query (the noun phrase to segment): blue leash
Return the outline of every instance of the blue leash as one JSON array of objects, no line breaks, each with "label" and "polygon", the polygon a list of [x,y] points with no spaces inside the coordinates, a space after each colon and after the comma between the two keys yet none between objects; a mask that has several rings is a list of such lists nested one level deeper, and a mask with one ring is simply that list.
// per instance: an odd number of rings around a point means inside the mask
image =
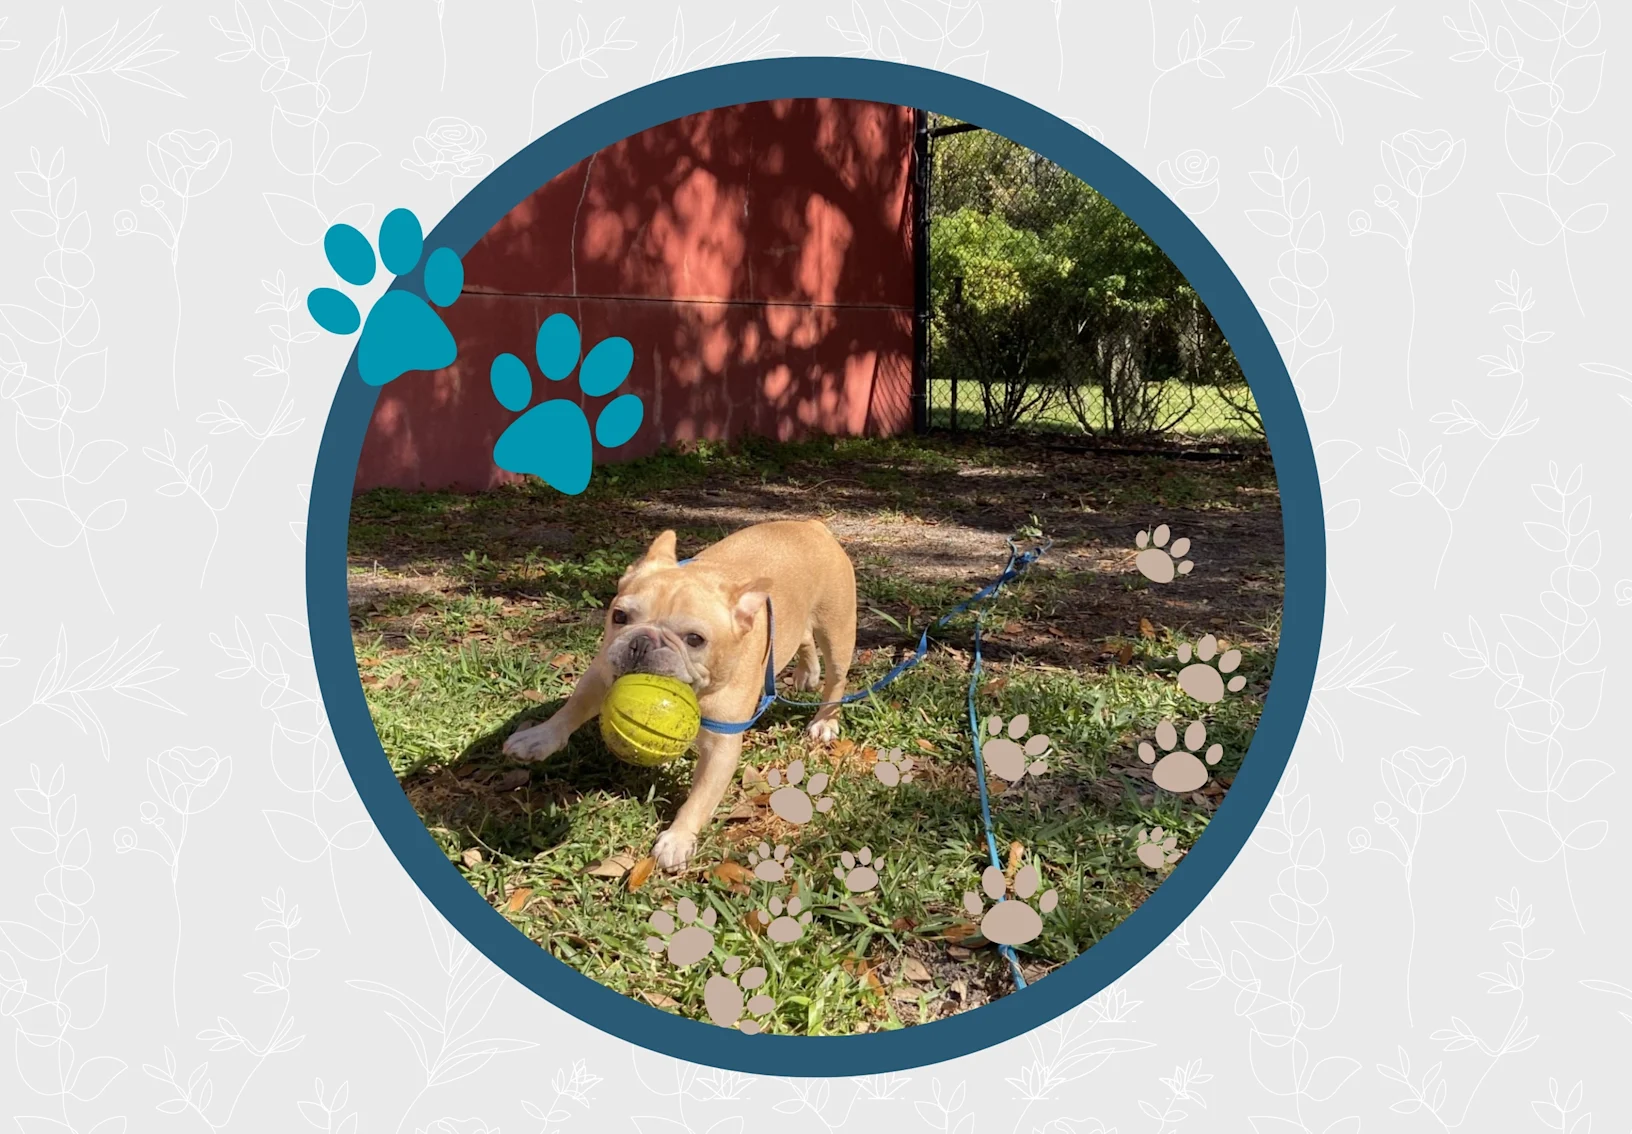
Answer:
[{"label": "blue leash", "polygon": [[[776,701],[807,709],[847,704],[874,695],[921,662],[927,654],[930,634],[972,607],[977,607],[973,643],[973,661],[966,702],[976,764],[984,831],[992,867],[1003,870],[994,834],[975,696],[983,666],[982,637],[985,601],[996,596],[1005,584],[1019,577],[1052,546],[1052,541],[1021,554],[1012,539],[1007,541],[1009,555],[1007,564],[996,580],[947,612],[923,630],[915,652],[866,689],[851,693],[837,701],[812,703],[788,698],[777,693],[774,654],[775,630],[773,606],[767,597],[768,638],[764,688],[758,707],[748,721],[726,722],[703,718],[701,728],[721,735],[737,734],[750,730]],[[1008,961],[1017,991],[1028,986],[1013,947],[999,944],[999,953]],[[680,560],[680,567],[693,560]]]}]

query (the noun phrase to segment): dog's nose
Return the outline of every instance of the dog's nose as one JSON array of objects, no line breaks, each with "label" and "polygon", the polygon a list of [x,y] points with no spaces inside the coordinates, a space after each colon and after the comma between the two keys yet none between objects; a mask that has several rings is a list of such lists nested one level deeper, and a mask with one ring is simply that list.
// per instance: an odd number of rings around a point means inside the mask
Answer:
[{"label": "dog's nose", "polygon": [[647,654],[662,644],[660,637],[655,630],[644,628],[631,634],[628,648],[631,661],[638,662],[645,658]]}]

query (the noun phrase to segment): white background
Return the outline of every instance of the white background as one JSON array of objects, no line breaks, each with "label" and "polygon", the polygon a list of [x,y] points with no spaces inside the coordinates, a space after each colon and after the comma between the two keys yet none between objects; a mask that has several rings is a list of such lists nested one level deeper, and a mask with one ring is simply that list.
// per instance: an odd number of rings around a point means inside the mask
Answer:
[{"label": "white background", "polygon": [[[1624,850],[1614,703],[1628,682],[1626,403],[1626,170],[1611,106],[1627,104],[1627,13],[1597,0],[1376,4],[882,0],[785,5],[673,2],[252,0],[165,6],[75,2],[59,50],[57,10],[15,5],[0,35],[0,146],[0,251],[0,371],[4,376],[0,527],[0,778],[0,825],[14,832],[0,877],[0,1003],[7,1032],[0,1096],[23,1130],[459,1131],[829,1129],[1235,1131],[1627,1129]],[[352,341],[314,333],[303,292],[332,281],[317,243],[325,224],[412,207],[429,228],[490,165],[586,107],[677,70],[782,52],[892,57],[981,79],[1082,125],[1170,191],[1220,250],[1279,333],[1315,439],[1328,509],[1331,588],[1318,690],[1281,793],[1253,843],[1186,926],[1108,993],[1051,1028],[950,1064],[865,1083],[734,1077],[640,1053],[565,1016],[494,970],[431,913],[368,823],[332,747],[289,741],[319,719],[304,632],[302,518],[322,420]],[[189,175],[148,150],[169,131],[214,131],[214,159]],[[275,108],[309,105],[322,77],[319,132],[275,125]],[[289,57],[283,79],[225,35],[245,21],[261,54]],[[1515,274],[1524,313],[1492,310]],[[474,126],[415,144],[444,115]],[[1493,55],[1454,32],[1482,20]],[[301,292],[284,327],[277,281]],[[1401,134],[1446,131],[1419,153]]]}]

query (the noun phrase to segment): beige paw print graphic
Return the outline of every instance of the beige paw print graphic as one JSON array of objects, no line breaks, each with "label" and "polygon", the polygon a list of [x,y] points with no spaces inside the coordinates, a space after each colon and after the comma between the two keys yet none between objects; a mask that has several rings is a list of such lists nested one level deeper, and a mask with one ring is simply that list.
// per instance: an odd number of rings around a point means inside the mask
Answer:
[{"label": "beige paw print graphic", "polygon": [[765,882],[780,883],[786,881],[788,861],[787,857],[788,849],[787,845],[777,845],[774,849],[766,842],[760,842],[757,851],[750,851],[747,860],[755,878]]},{"label": "beige paw print graphic", "polygon": [[1046,754],[1051,742],[1047,736],[1039,735],[1030,737],[1022,747],[1019,742],[1030,727],[1029,717],[1023,713],[1009,721],[1007,738],[1000,735],[1003,730],[1002,717],[994,716],[987,721],[987,729],[992,738],[982,745],[982,755],[987,768],[995,775],[1012,784],[1029,774],[1036,776],[1046,773],[1048,764],[1040,757]]},{"label": "beige paw print graphic", "polygon": [[1181,749],[1175,724],[1165,719],[1157,725],[1156,741],[1165,754],[1158,759],[1157,749],[1147,742],[1141,742],[1137,750],[1141,760],[1154,766],[1152,773],[1155,783],[1167,791],[1180,794],[1197,790],[1206,784],[1208,777],[1207,768],[1218,763],[1223,753],[1222,745],[1216,743],[1205,749],[1205,762],[1195,754],[1206,742],[1206,728],[1202,721],[1194,721],[1186,728]]},{"label": "beige paw print graphic", "polygon": [[[1226,689],[1224,675],[1233,673],[1241,664],[1242,656],[1239,650],[1231,648],[1219,655],[1219,640],[1209,633],[1198,642],[1193,651],[1189,643],[1181,644],[1177,658],[1184,666],[1177,678],[1180,688],[1194,699],[1206,704],[1216,704],[1223,699]],[[1246,684],[1244,676],[1238,675],[1229,679],[1227,689],[1231,692],[1239,692]]]},{"label": "beige paw print graphic", "polygon": [[664,910],[656,911],[648,921],[659,936],[649,936],[646,941],[647,950],[654,955],[666,953],[669,962],[677,967],[686,967],[708,956],[714,948],[713,929],[717,921],[717,913],[709,908],[700,916],[695,902],[688,898],[683,898],[677,903],[678,927],[675,917]]},{"label": "beige paw print graphic", "polygon": [[875,777],[886,786],[893,787],[910,782],[912,778],[910,770],[913,766],[913,761],[910,756],[904,756],[900,748],[893,748],[880,755],[873,769]]},{"label": "beige paw print graphic", "polygon": [[1186,853],[1177,848],[1177,839],[1173,836],[1166,835],[1163,828],[1157,827],[1150,830],[1140,830],[1137,837],[1136,854],[1141,863],[1151,870],[1160,870],[1177,862]]},{"label": "beige paw print graphic", "polygon": [[756,995],[744,1003],[743,990],[751,991],[762,987],[767,977],[766,969],[759,966],[751,967],[737,976],[743,962],[735,956],[726,958],[722,967],[724,973],[711,976],[704,989],[704,1003],[711,1021],[722,1027],[736,1026],[745,1034],[758,1034],[763,1026],[755,1020],[743,1018],[745,1010],[751,1016],[764,1016],[775,1009],[775,1000],[766,994]]},{"label": "beige paw print graphic", "polygon": [[964,894],[963,904],[970,916],[980,919],[980,929],[983,936],[993,943],[1015,946],[1024,944],[1034,939],[1041,933],[1043,926],[1041,915],[1051,913],[1057,906],[1058,896],[1054,888],[1044,892],[1035,910],[1029,902],[1041,885],[1040,874],[1034,866],[1027,865],[1018,871],[1014,880],[1013,899],[1004,900],[1008,886],[1003,872],[995,867],[988,867],[982,874],[982,889],[994,904],[986,910],[978,895],[971,891]]},{"label": "beige paw print graphic", "polygon": [[1176,575],[1188,574],[1193,568],[1193,563],[1184,559],[1190,548],[1190,540],[1186,538],[1177,539],[1169,546],[1170,528],[1164,524],[1157,527],[1154,532],[1140,531],[1136,538],[1136,546],[1141,549],[1136,559],[1136,567],[1147,578],[1156,583],[1163,584],[1173,581]]},{"label": "beige paw print graphic", "polygon": [[785,905],[780,897],[773,896],[769,903],[769,909],[757,911],[754,915],[770,939],[779,944],[789,944],[802,939],[805,929],[812,922],[812,913],[808,910],[801,913],[803,905],[799,896],[790,897]]},{"label": "beige paw print graphic", "polygon": [[803,788],[799,786],[804,779],[805,767],[803,760],[796,760],[787,767],[785,785],[783,773],[773,768],[767,776],[767,783],[774,789],[769,802],[774,813],[789,823],[802,824],[808,822],[816,811],[825,813],[833,807],[833,799],[822,795],[828,786],[829,778],[825,773],[815,774]]},{"label": "beige paw print graphic", "polygon": [[862,893],[872,890],[879,882],[878,870],[883,866],[883,858],[874,858],[870,848],[864,847],[854,854],[848,851],[842,852],[840,856],[841,865],[834,868],[834,875],[851,893]]}]

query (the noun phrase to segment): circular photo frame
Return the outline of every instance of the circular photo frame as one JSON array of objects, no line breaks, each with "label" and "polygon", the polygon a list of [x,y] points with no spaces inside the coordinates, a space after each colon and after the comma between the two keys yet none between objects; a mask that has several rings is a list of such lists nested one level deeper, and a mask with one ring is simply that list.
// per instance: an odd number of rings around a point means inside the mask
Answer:
[{"label": "circular photo frame", "polygon": [[[306,543],[308,614],[317,677],[335,740],[364,805],[392,851],[426,897],[469,942],[522,985],[592,1026],[638,1046],[691,1062],[751,1073],[850,1076],[894,1071],[965,1056],[1038,1028],[1102,991],[1167,939],[1212,889],[1250,837],[1284,772],[1308,705],[1320,646],[1326,579],[1324,515],[1313,449],[1292,381],[1268,330],[1234,273],[1181,209],[1144,176],[1081,130],[1009,94],[937,71],[873,60],[811,57],[745,62],[688,73],[637,89],[591,109],[536,140],[476,185],[425,238],[425,245],[463,257],[488,231],[541,185],[609,144],[679,117],[742,103],[805,98],[844,98],[927,108],[1001,133],[1089,183],[1152,237],[1193,286],[1230,342],[1261,414],[1281,495],[1285,572],[1281,638],[1269,694],[1241,772],[1196,846],[1144,903],[1101,941],[1048,977],[1046,996],[1025,990],[968,1013],[898,1031],[824,1037],[751,1035],[674,1015],[626,997],[571,968],[525,937],[463,879],[433,838],[399,784],[374,727],[361,684],[348,612],[347,545],[353,484],[380,386],[366,381],[355,350],[342,377],[322,437],[312,484]],[[390,290],[437,301],[445,290],[434,258],[396,278]]]}]

